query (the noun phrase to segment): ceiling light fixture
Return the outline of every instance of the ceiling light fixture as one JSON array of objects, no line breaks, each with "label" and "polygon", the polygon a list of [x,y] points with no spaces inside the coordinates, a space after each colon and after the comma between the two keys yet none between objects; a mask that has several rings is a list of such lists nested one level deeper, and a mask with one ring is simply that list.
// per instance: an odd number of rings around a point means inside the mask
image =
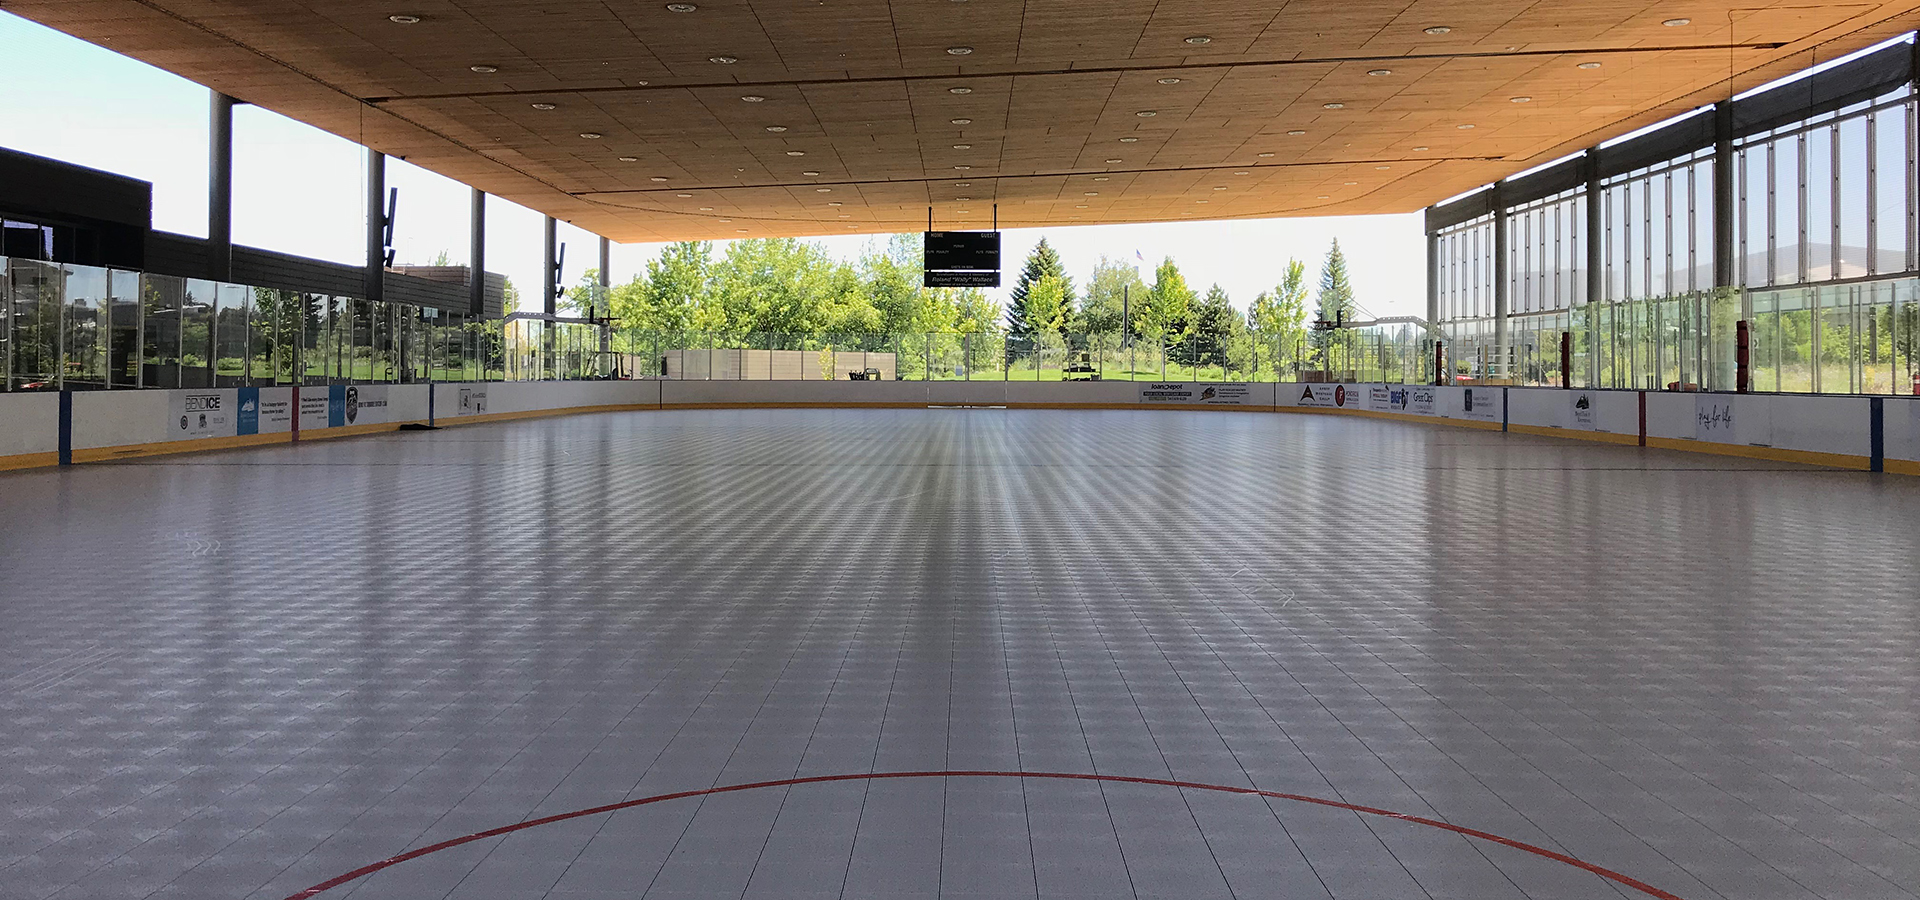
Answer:
[{"label": "ceiling light fixture", "polygon": [[966,197],[957,197],[954,199],[958,202],[966,202],[971,201],[972,197]]},{"label": "ceiling light fixture", "polygon": [[952,167],[956,170],[966,171],[971,169],[971,166],[967,165],[956,165]]},{"label": "ceiling light fixture", "polygon": [[690,3],[675,2],[677,3],[668,3],[665,7],[668,11],[678,13],[690,13],[696,11],[698,7],[694,4]]},{"label": "ceiling light fixture", "polygon": [[1093,181],[1098,182],[1105,182],[1111,179],[1107,176],[1098,176],[1093,179]]},{"label": "ceiling light fixture", "polygon": [[738,58],[730,56],[715,56],[709,58],[710,63],[725,65],[730,65],[738,62]]},{"label": "ceiling light fixture", "polygon": [[829,201],[827,205],[831,207],[839,207],[845,205],[840,201]]},{"label": "ceiling light fixture", "polygon": [[1098,196],[1098,192],[1088,191],[1090,192],[1084,192],[1084,196],[1093,197]]},{"label": "ceiling light fixture", "polygon": [[1146,118],[1157,116],[1157,111],[1153,110],[1143,110],[1136,112],[1136,117]]},{"label": "ceiling light fixture", "polygon": [[1227,186],[1216,186],[1211,189],[1218,191],[1223,191],[1227,190]]},{"label": "ceiling light fixture", "polygon": [[[1306,134],[1306,131],[1296,129],[1287,131],[1287,135],[1292,136],[1302,136]],[[1271,155],[1270,153],[1265,155]]]},{"label": "ceiling light fixture", "polygon": [[594,140],[601,139],[604,135],[594,132],[581,132],[579,136],[584,139]]},{"label": "ceiling light fixture", "polygon": [[1320,195],[1315,199],[1324,200],[1330,199],[1328,195]]},{"label": "ceiling light fixture", "polygon": [[1579,63],[1578,68],[1588,70],[1597,69],[1601,67],[1601,63],[1593,61]]},{"label": "ceiling light fixture", "polygon": [[653,176],[649,179],[654,182],[664,182],[668,181],[668,178],[663,176]]},{"label": "ceiling light fixture", "polygon": [[1668,27],[1679,27],[1691,24],[1691,19],[1682,17],[1670,19],[1663,21],[1662,25]]},{"label": "ceiling light fixture", "polygon": [[817,171],[803,171],[802,174],[803,176],[812,177],[816,177],[821,174]]},{"label": "ceiling light fixture", "polygon": [[1342,183],[1346,186],[1357,186],[1358,182],[1349,181]]},{"label": "ceiling light fixture", "polygon": [[1196,45],[1208,44],[1211,40],[1210,36],[1204,35],[1194,35],[1184,39],[1185,43]]},{"label": "ceiling light fixture", "polygon": [[1276,155],[1272,152],[1261,152],[1256,155],[1260,158],[1271,158]]},{"label": "ceiling light fixture", "polygon": [[764,96],[756,95],[743,95],[740,99],[745,102],[754,103],[762,102],[766,99]]},{"label": "ceiling light fixture", "polygon": [[1331,102],[1323,104],[1323,109],[1334,110],[1345,109],[1345,104],[1341,102]]},{"label": "ceiling light fixture", "polygon": [[1430,148],[1426,146],[1415,146],[1410,149],[1414,152],[1424,152],[1429,150]]},{"label": "ceiling light fixture", "polygon": [[740,229],[736,229],[737,233],[748,233],[749,229],[742,228]]},{"label": "ceiling light fixture", "polygon": [[959,56],[970,55],[973,51],[973,47],[962,46],[948,47],[946,53],[950,55]]},{"label": "ceiling light fixture", "polygon": [[965,188],[973,186],[971,182],[955,182],[955,187]]},{"label": "ceiling light fixture", "polygon": [[714,208],[710,207],[700,207],[698,211],[714,211]]},{"label": "ceiling light fixture", "polygon": [[969,118],[955,118],[950,120],[950,123],[956,125],[965,125],[972,124],[973,120]]},{"label": "ceiling light fixture", "polygon": [[531,104],[531,108],[536,110],[549,111],[557,109],[557,105],[552,103],[542,102],[536,102]]},{"label": "ceiling light fixture", "polygon": [[1438,25],[1423,28],[1425,34],[1438,36],[1450,33],[1452,29],[1450,26]]},{"label": "ceiling light fixture", "polygon": [[1119,164],[1124,161],[1121,159],[1115,158],[1105,159],[1105,164]]},{"label": "ceiling light fixture", "polygon": [[1194,201],[1198,204],[1205,204],[1211,202],[1204,199]]},{"label": "ceiling light fixture", "polygon": [[960,95],[969,94],[973,92],[973,89],[968,87],[955,87],[949,89],[949,93]]},{"label": "ceiling light fixture", "polygon": [[1232,173],[1237,176],[1244,176],[1250,173],[1246,171],[1236,171]]},{"label": "ceiling light fixture", "polygon": [[389,21],[398,24],[416,24],[422,21],[421,17],[416,15],[400,14],[395,14],[388,17]]},{"label": "ceiling light fixture", "polygon": [[791,157],[800,157],[805,155],[805,151],[790,150],[785,153]]},{"label": "ceiling light fixture", "polygon": [[1514,103],[1526,103],[1531,102],[1533,98],[1529,96],[1517,96],[1509,98],[1509,102]]},{"label": "ceiling light fixture", "polygon": [[956,144],[951,147],[956,150],[968,150],[972,149],[972,145],[968,144]]},{"label": "ceiling light fixture", "polygon": [[832,188],[821,187],[823,188],[815,188],[816,192],[821,193],[826,193],[831,192]]},{"label": "ceiling light fixture", "polygon": [[1462,130],[1469,130],[1475,128],[1475,125],[1471,124],[1461,124],[1456,126],[1457,129]]},{"label": "ceiling light fixture", "polygon": [[1135,143],[1139,141],[1139,137],[1123,137],[1118,140],[1123,143]]},{"label": "ceiling light fixture", "polygon": [[1073,208],[1080,209],[1085,209],[1090,207],[1086,204],[1078,204]]},{"label": "ceiling light fixture", "polygon": [[1181,83],[1182,79],[1175,77],[1165,77],[1156,80],[1158,83],[1164,85],[1171,85]]},{"label": "ceiling light fixture", "polygon": [[784,126],[767,126],[766,129],[768,132],[779,133],[785,132],[789,129]]},{"label": "ceiling light fixture", "polygon": [[732,220],[729,218],[721,218],[716,221],[723,223],[731,223]]},{"label": "ceiling light fixture", "polygon": [[1382,171],[1386,170],[1390,170],[1391,167],[1387,165],[1379,165],[1374,168]]},{"label": "ceiling light fixture", "polygon": [[1375,69],[1367,72],[1367,75],[1373,77],[1380,77],[1392,75],[1392,71],[1388,69]]},{"label": "ceiling light fixture", "polygon": [[638,162],[638,157],[622,156],[617,158],[617,160],[623,162]]},{"label": "ceiling light fixture", "polygon": [[675,196],[682,198],[691,198],[693,195],[689,193],[680,193]]},{"label": "ceiling light fixture", "polygon": [[469,67],[470,71],[481,74],[491,74],[496,73],[500,70],[497,66],[486,64],[477,64]]}]

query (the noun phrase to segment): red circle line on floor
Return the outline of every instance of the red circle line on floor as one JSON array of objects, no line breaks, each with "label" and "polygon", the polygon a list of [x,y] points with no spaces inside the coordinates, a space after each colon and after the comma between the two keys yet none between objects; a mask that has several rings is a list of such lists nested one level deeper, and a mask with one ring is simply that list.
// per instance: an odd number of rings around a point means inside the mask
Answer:
[{"label": "red circle line on floor", "polygon": [[1684,900],[1678,896],[1622,874],[1546,848],[1430,818],[1309,796],[1230,786],[1143,777],[1074,773],[960,770],[893,772],[815,776],[738,784],[663,794],[523,821],[443,841],[360,867],[292,895],[286,900],[305,900],[333,888],[416,858],[465,844],[549,824],[666,801],[769,788],[836,782],[918,778],[1007,778],[1073,780],[1158,786],[1253,796],[1311,804],[1422,825],[1509,847],[1578,868],[1660,900]]}]

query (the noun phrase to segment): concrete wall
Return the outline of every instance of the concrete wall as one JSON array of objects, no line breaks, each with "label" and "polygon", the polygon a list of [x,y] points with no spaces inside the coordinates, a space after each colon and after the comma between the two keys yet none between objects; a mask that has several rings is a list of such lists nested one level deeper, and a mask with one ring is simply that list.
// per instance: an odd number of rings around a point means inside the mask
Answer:
[{"label": "concrete wall", "polygon": [[[1864,468],[1873,454],[1873,400],[1865,397],[1755,394],[1746,395],[1379,384],[1213,384],[1129,382],[644,381],[356,385],[347,404],[345,387],[300,387],[300,440],[380,431],[431,418],[441,425],[570,411],[755,406],[915,407],[945,405],[1114,408],[1223,407],[1436,420],[1476,427]],[[230,389],[75,392],[71,445],[76,462],[293,440],[294,388]],[[59,450],[59,396],[52,393],[0,394],[0,469],[51,464]],[[1881,397],[1884,453],[1889,470],[1920,474],[1920,398]]]}]

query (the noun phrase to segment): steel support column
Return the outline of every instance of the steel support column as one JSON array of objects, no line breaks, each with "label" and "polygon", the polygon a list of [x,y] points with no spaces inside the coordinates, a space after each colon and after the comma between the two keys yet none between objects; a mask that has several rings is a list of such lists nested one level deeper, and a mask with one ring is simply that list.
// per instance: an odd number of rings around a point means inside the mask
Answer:
[{"label": "steel support column", "polygon": [[1735,229],[1735,160],[1733,143],[1732,102],[1724,101],[1715,105],[1714,114],[1713,219],[1713,274],[1715,287],[1729,287],[1737,284],[1734,235]]},{"label": "steel support column", "polygon": [[1509,337],[1510,269],[1508,238],[1508,215],[1501,185],[1495,184],[1491,189],[1491,201],[1493,214],[1494,272],[1494,360],[1485,375],[1496,374],[1505,377],[1511,377]]},{"label": "steel support column", "polygon": [[368,148],[367,152],[366,173],[367,190],[366,197],[366,248],[364,282],[365,298],[371,301],[384,300],[385,242],[386,212],[385,153]]},{"label": "steel support column", "polygon": [[475,187],[472,191],[470,219],[469,303],[468,314],[475,317],[483,317],[485,313],[486,286],[485,281],[486,264],[485,259],[485,217],[487,193]]},{"label": "steel support column", "polygon": [[1606,246],[1603,219],[1603,188],[1597,158],[1593,151],[1588,151],[1583,162],[1585,177],[1584,242],[1585,292],[1584,301],[1589,306],[1587,318],[1588,340],[1588,386],[1593,387],[1607,387],[1601,381],[1600,363],[1602,358],[1601,347],[1611,345],[1601,328],[1601,311],[1607,309],[1605,291],[1605,254]]},{"label": "steel support column", "polygon": [[236,103],[235,98],[213,91],[210,104],[209,151],[208,277],[216,281],[228,282],[232,280],[233,249],[232,234],[233,134],[233,110]]},{"label": "steel support column", "polygon": [[544,220],[543,233],[543,312],[550,316],[555,315],[557,306],[557,274],[555,270],[557,259],[557,221],[548,215]]}]

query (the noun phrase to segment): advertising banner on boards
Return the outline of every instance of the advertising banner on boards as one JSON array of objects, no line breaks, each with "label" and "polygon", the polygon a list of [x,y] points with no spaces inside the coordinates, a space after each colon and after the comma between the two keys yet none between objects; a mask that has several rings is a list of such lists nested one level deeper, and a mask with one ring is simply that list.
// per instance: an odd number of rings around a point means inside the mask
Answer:
[{"label": "advertising banner on boards", "polygon": [[236,425],[234,413],[235,391],[213,389],[209,390],[189,390],[172,392],[169,420],[169,437],[174,440],[234,436]]},{"label": "advertising banner on boards", "polygon": [[1139,389],[1139,402],[1144,403],[1245,406],[1254,404],[1251,386],[1245,383],[1142,383]]},{"label": "advertising banner on boards", "polygon": [[1570,395],[1569,404],[1568,427],[1581,430],[1596,430],[1594,405],[1598,402],[1598,397],[1590,391],[1575,391]]},{"label": "advertising banner on boards", "polygon": [[309,431],[330,427],[330,411],[332,389],[326,386],[310,386],[301,388],[297,410],[301,431]]},{"label": "advertising banner on boards", "polygon": [[1412,387],[1407,390],[1407,408],[1409,412],[1422,415],[1433,415],[1436,411],[1435,405],[1436,401],[1437,389],[1432,387]]},{"label": "advertising banner on boards", "polygon": [[341,427],[365,424],[375,424],[387,422],[387,385],[334,385],[329,387],[328,408],[328,427]]},{"label": "advertising banner on boards", "polygon": [[1468,387],[1463,390],[1462,414],[1465,418],[1483,421],[1501,421],[1502,415],[1503,389],[1496,387]]},{"label": "advertising banner on boards", "polygon": [[458,392],[458,402],[457,415],[463,415],[482,414],[486,412],[487,391],[486,387],[461,387]]},{"label": "advertising banner on boards", "polygon": [[1736,436],[1734,398],[1722,395],[1702,394],[1696,398],[1696,440],[1726,443],[1740,443]]},{"label": "advertising banner on boards", "polygon": [[292,388],[259,388],[258,392],[257,431],[262,434],[285,433],[292,430]]},{"label": "advertising banner on boards", "polygon": [[1351,401],[1345,385],[1320,384],[1303,384],[1296,405],[1304,407],[1338,408],[1348,406]]}]

